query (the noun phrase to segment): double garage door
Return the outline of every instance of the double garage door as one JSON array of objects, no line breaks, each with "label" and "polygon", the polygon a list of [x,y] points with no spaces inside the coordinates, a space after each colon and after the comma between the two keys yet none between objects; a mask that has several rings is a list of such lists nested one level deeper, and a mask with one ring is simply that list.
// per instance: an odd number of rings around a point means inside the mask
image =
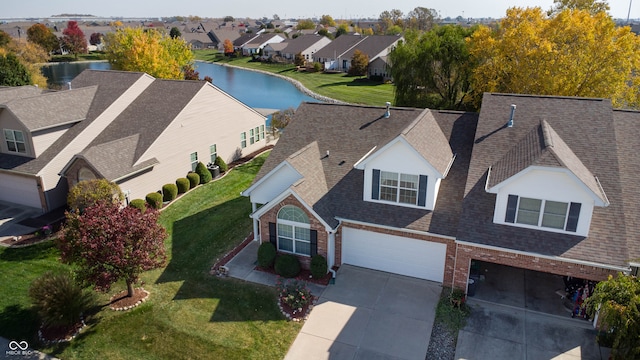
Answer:
[{"label": "double garage door", "polygon": [[443,282],[446,255],[446,244],[412,239],[368,231],[344,227],[342,234],[342,263],[418,278],[439,282]]}]

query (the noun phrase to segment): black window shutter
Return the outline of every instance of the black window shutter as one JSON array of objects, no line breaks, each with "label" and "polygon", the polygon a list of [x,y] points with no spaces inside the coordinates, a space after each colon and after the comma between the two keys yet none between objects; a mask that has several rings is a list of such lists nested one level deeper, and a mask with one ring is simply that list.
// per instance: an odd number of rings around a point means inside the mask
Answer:
[{"label": "black window shutter", "polygon": [[380,177],[380,170],[376,169],[373,169],[372,186],[372,199],[377,200],[379,199],[379,195]]},{"label": "black window shutter", "polygon": [[277,232],[276,223],[270,222],[269,223],[269,240],[274,246],[277,250]]},{"label": "black window shutter", "polygon": [[318,246],[317,243],[317,230],[310,230],[310,255],[313,256],[317,255]]},{"label": "black window shutter", "polygon": [[427,181],[428,177],[425,175],[420,175],[419,178],[418,199],[418,206],[426,206],[427,185]]},{"label": "black window shutter", "polygon": [[518,197],[517,195],[508,195],[508,200],[506,214],[505,218],[505,222],[511,223],[515,223],[515,219],[517,207]]},{"label": "black window shutter", "polygon": [[572,232],[576,232],[577,230],[577,226],[581,207],[581,203],[576,203],[572,202],[570,205],[569,213],[567,222],[565,230],[568,231]]}]

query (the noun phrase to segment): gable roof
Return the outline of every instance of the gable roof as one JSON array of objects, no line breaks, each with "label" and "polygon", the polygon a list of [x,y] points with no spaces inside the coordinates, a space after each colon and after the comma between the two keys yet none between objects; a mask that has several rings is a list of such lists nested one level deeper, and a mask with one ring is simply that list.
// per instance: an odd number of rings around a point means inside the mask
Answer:
[{"label": "gable roof", "polygon": [[492,188],[515,175],[530,166],[537,166],[566,168],[576,176],[603,204],[608,205],[608,200],[597,179],[567,145],[546,120],[542,119],[539,125],[535,126],[499,160],[491,166],[488,176],[487,187]]},{"label": "gable roof", "polygon": [[325,58],[334,59],[338,57],[342,57],[344,53],[348,51],[357,44],[364,40],[364,37],[359,35],[349,35],[345,34],[340,36],[335,39],[330,43],[318,51],[314,54],[314,58]]},{"label": "gable roof", "polygon": [[[455,231],[466,173],[465,158],[469,159],[471,152],[470,145],[477,116],[473,114],[454,112],[441,112],[421,109],[391,108],[391,118],[384,118],[385,108],[381,107],[312,103],[302,103],[297,110],[294,117],[256,177],[254,184],[285,160],[305,177],[290,188],[328,224],[333,227],[338,225],[337,217],[423,231],[428,231],[451,236]],[[362,200],[363,172],[354,168],[357,161],[373,148],[395,137],[412,128],[416,119],[426,120],[424,112],[429,112],[455,151],[461,153],[450,171],[462,173],[455,176],[451,175],[441,185],[441,195],[434,211],[400,207],[394,205],[366,202]],[[456,166],[459,159],[462,167]],[[450,186],[454,181],[456,186]]]},{"label": "gable roof", "polygon": [[239,37],[234,40],[233,41],[233,45],[236,47],[241,47],[247,44],[259,35],[251,33],[245,33]]},{"label": "gable roof", "polygon": [[305,50],[322,40],[323,36],[317,35],[306,35],[300,36],[294,39],[287,40],[288,46],[287,44],[286,51],[287,53],[296,54],[300,53]]},{"label": "gable roof", "polygon": [[210,37],[215,40],[215,42],[219,43],[223,43],[227,39],[231,41],[232,43],[241,36],[239,32],[235,30],[218,29],[214,29],[209,31]]},{"label": "gable roof", "polygon": [[284,41],[284,38],[276,33],[268,33],[264,34],[261,34],[254,38],[253,38],[243,46],[248,47],[258,47],[271,40],[277,37],[281,39],[281,41]]},{"label": "gable roof", "polygon": [[377,56],[386,49],[390,47],[395,43],[403,39],[401,36],[393,35],[372,35],[364,37],[362,41],[344,53],[343,52],[342,57],[348,58],[352,58],[355,51],[358,50],[367,55],[370,61],[374,60]]},{"label": "gable roof", "polygon": [[[540,254],[621,266],[628,258],[628,253],[616,141],[611,104],[610,100],[602,99],[485,93],[483,98],[464,195],[463,208],[457,232],[457,238],[463,241]],[[489,166],[497,163],[518,143],[531,134],[531,129],[540,124],[541,120],[545,120],[590,173],[597,176],[610,202],[608,207],[594,207],[589,236],[585,237],[503,225],[493,223],[493,217],[496,195],[485,191]],[[517,105],[512,128],[505,126],[509,119],[511,103]],[[559,157],[563,162],[573,157],[565,150],[560,151]],[[554,151],[558,153],[556,146],[554,140]],[[554,160],[548,157],[545,161]]]},{"label": "gable roof", "polygon": [[39,95],[44,92],[40,88],[33,86],[28,85],[26,86],[12,87],[8,87],[0,86],[0,104],[4,104],[12,100],[25,98]]}]

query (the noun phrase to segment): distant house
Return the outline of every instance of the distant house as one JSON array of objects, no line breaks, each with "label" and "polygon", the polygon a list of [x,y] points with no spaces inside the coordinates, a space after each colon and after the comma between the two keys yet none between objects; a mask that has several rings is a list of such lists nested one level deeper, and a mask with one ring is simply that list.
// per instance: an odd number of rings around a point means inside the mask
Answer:
[{"label": "distant house", "polygon": [[288,39],[280,43],[271,43],[266,45],[263,49],[263,55],[265,58],[286,60],[283,56],[283,52],[287,47],[289,45],[290,39]]},{"label": "distant house", "polygon": [[380,78],[384,81],[393,80],[390,72],[391,66],[388,60],[388,56],[380,56],[369,62],[368,71],[368,77],[371,78],[371,77]]},{"label": "distant house", "polygon": [[[394,35],[390,36],[374,35],[370,36],[352,35],[342,35],[336,39],[329,45],[325,47],[314,55],[314,61],[318,61],[325,64],[325,69],[347,72],[351,65],[351,60],[356,50],[360,51],[367,55],[370,63],[383,56],[387,56],[403,37]],[[344,42],[336,44],[342,37],[347,37]]]},{"label": "distant house", "polygon": [[315,53],[332,42],[332,40],[324,36],[316,35],[302,35],[290,40],[287,47],[282,52],[282,56],[292,62],[297,54],[302,54],[306,61],[312,61]]},{"label": "distant house", "polygon": [[210,38],[209,33],[199,32],[182,32],[182,37],[186,42],[192,46],[192,49],[207,49],[216,48],[216,43]]},{"label": "distant house", "polygon": [[274,43],[279,43],[284,41],[285,39],[284,37],[278,34],[272,33],[264,33],[266,34],[261,34],[251,39],[241,47],[243,55],[249,55],[258,54],[267,44]]},{"label": "distant house", "polygon": [[[312,57],[314,62],[319,62],[323,64],[325,70],[333,70],[338,71],[345,67],[347,67],[351,59],[345,59],[344,54],[362,41],[365,37],[353,35],[342,35],[333,40],[330,44],[317,51]],[[340,63],[344,61],[344,65]]]},{"label": "distant house", "polygon": [[260,35],[256,34],[250,33],[244,33],[233,41],[234,50],[237,51],[242,51],[242,50],[248,43]]},{"label": "distant house", "polygon": [[232,43],[239,38],[240,38],[241,34],[235,30],[219,29],[213,29],[215,30],[210,30],[208,34],[212,41],[215,47],[220,51],[224,51],[224,44],[225,40],[230,40]]},{"label": "distant house", "polygon": [[85,70],[72,81],[69,90],[52,92],[29,86],[0,88],[0,124],[3,140],[0,144],[0,200],[38,209],[47,212],[65,205],[68,188],[81,180],[104,178],[118,184],[128,199],[142,198],[192,171],[198,162],[210,163],[219,155],[228,162],[260,149],[265,145],[265,118],[258,113],[208,82],[167,80],[156,79],[144,73],[133,72]]}]

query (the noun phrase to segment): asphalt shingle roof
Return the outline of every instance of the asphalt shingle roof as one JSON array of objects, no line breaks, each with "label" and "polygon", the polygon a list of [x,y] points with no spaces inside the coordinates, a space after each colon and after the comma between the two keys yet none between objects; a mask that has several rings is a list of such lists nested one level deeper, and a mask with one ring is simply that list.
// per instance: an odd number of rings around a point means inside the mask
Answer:
[{"label": "asphalt shingle roof", "polygon": [[364,37],[360,35],[345,35],[347,34],[339,36],[330,43],[321,49],[317,51],[314,55],[314,59],[321,58],[326,58],[333,59],[339,56],[346,52],[354,46],[360,42],[363,41]]}]

